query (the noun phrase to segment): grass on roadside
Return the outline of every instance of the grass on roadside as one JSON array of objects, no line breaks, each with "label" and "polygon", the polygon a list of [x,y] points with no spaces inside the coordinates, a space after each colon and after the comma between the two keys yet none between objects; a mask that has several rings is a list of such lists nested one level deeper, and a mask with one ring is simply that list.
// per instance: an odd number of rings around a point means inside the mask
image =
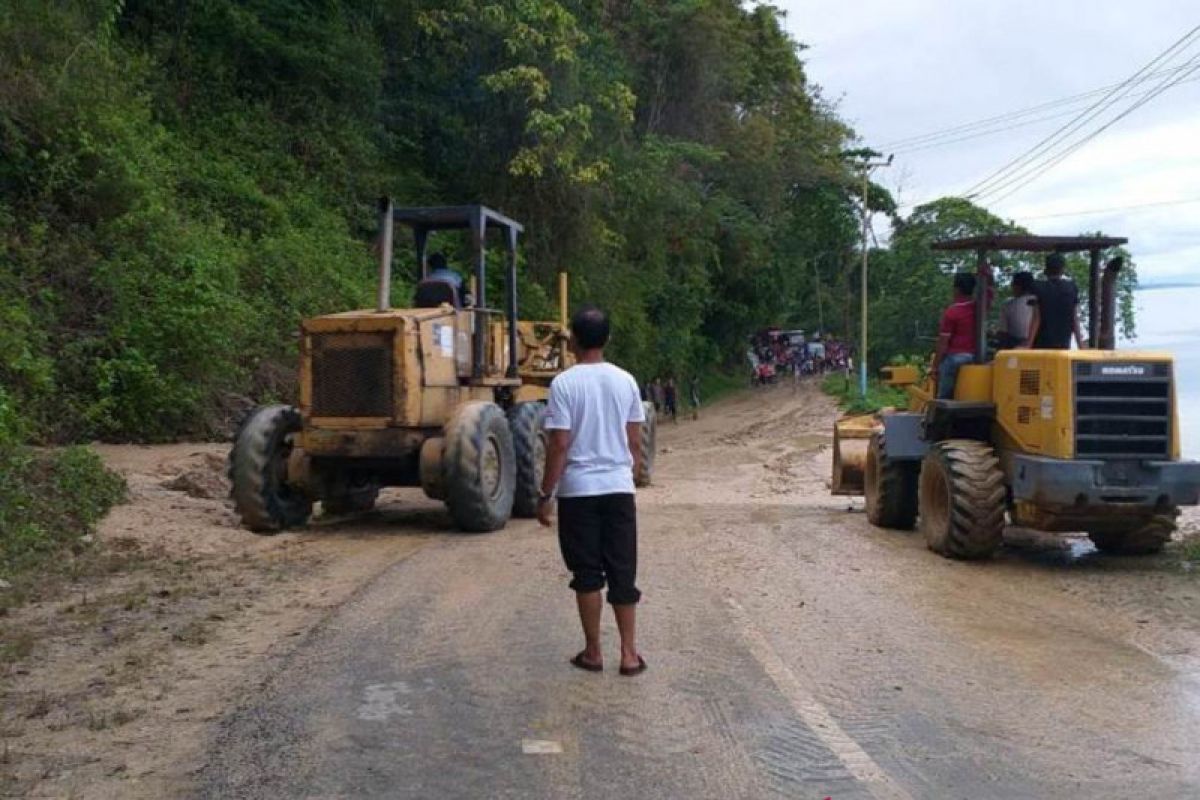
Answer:
[{"label": "grass on roadside", "polygon": [[1183,541],[1179,545],[1179,552],[1180,560],[1195,565],[1200,565],[1200,533],[1193,533],[1184,537]]},{"label": "grass on roadside", "polygon": [[885,385],[874,379],[869,380],[866,396],[862,396],[859,390],[859,383],[857,379],[840,374],[827,375],[822,383],[822,390],[837,399],[839,406],[848,413],[869,413],[885,407],[904,407],[907,403],[907,395],[903,390]]},{"label": "grass on roadside", "polygon": [[[747,387],[747,380],[745,375],[736,374],[720,371],[713,371],[702,375],[700,383],[700,394],[702,406],[707,406],[732,393]],[[685,390],[682,395],[683,404],[681,408],[690,408],[690,392],[686,391],[689,387],[683,387]]]},{"label": "grass on roadside", "polygon": [[112,506],[124,500],[127,487],[123,479],[106,468],[96,454],[85,446],[49,451],[40,451],[17,445],[0,446],[0,578],[10,585],[0,592],[0,609],[22,602],[27,591],[37,586],[43,572],[68,572],[76,558],[89,550],[96,525]]}]

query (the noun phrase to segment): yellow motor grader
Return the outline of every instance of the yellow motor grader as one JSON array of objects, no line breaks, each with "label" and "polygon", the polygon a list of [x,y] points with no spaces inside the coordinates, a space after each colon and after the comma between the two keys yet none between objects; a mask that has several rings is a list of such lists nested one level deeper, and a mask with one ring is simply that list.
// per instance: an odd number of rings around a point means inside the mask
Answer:
[{"label": "yellow motor grader", "polygon": [[[977,253],[975,363],[959,368],[952,400],[937,399],[934,375],[921,382],[916,367],[886,367],[887,383],[907,388],[909,407],[841,419],[835,424],[832,493],[864,496],[868,518],[876,526],[905,529],[918,525],[931,549],[947,557],[967,559],[988,558],[1000,546],[1005,523],[1050,532],[1085,531],[1099,551],[1138,555],[1160,551],[1174,530],[1179,507],[1200,503],[1200,462],[1181,460],[1173,362],[1170,353],[1115,349],[1115,289],[1122,261],[1115,257],[1101,270],[1102,251],[1126,243],[1125,238],[1000,235],[959,239],[935,244],[936,249]],[[1088,299],[1089,350],[1007,349],[989,353],[986,331],[988,253],[999,250],[1034,252],[1088,252],[1091,260]]]},{"label": "yellow motor grader", "polygon": [[[550,323],[518,320],[517,243],[524,226],[484,205],[396,209],[387,198],[380,204],[380,263],[377,308],[320,316],[301,323],[300,406],[274,405],[254,409],[237,432],[229,460],[233,499],[243,525],[260,534],[305,525],[317,500],[331,514],[371,509],[382,486],[420,486],[429,497],[444,501],[456,526],[479,533],[504,527],[511,515],[534,516],[546,456],[545,404],[551,379],[574,363],[568,346],[566,274],[559,279],[559,319]],[[469,289],[428,270],[429,236],[446,230],[468,233],[474,260]],[[406,225],[413,232],[418,273],[412,308],[390,307],[394,224]],[[485,246],[490,232],[501,235],[506,246],[504,311],[488,307]],[[645,428],[641,486],[649,482],[653,457],[655,419],[651,415]]]}]

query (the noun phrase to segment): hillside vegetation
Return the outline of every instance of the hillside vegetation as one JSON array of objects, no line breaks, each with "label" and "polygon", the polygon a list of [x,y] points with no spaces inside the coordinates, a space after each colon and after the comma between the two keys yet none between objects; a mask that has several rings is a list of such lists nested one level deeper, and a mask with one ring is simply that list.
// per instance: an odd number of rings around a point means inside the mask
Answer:
[{"label": "hillside vegetation", "polygon": [[[522,264],[524,314],[550,314],[549,290],[559,269],[573,274],[574,296],[609,307],[616,321],[615,356],[638,373],[700,369],[736,355],[747,332],[766,323],[815,317],[814,285],[822,281],[831,318],[856,229],[843,151],[850,133],[807,82],[796,43],[783,32],[776,10],[725,0],[438,0],[206,0],[180,4],[149,0],[10,0],[0,12],[0,378],[0,401],[33,440],[55,442],[93,438],[148,440],[212,434],[239,399],[290,395],[298,321],[306,315],[363,306],[371,300],[375,200],[387,192],[401,205],[486,201],[528,224]],[[407,253],[398,268],[396,302],[409,294]]]},{"label": "hillside vegetation", "polygon": [[[0,8],[0,421],[30,441],[153,440],[216,434],[247,401],[292,397],[297,325],[304,316],[367,305],[372,297],[374,202],[386,192],[399,204],[488,203],[526,223],[521,290],[524,315],[548,315],[555,272],[570,271],[576,297],[610,308],[616,323],[613,357],[642,376],[739,364],[746,335],[767,324],[856,331],[857,204],[851,133],[805,76],[802,47],[785,33],[776,8],[728,0],[198,0],[8,0]],[[956,262],[937,258],[927,245],[938,236],[1012,227],[964,200],[940,200],[897,219],[892,249],[877,252],[871,289],[879,357],[926,348]],[[410,293],[411,256],[403,253],[394,290],[397,304]],[[893,216],[896,207],[885,191],[873,185],[868,205]]]}]

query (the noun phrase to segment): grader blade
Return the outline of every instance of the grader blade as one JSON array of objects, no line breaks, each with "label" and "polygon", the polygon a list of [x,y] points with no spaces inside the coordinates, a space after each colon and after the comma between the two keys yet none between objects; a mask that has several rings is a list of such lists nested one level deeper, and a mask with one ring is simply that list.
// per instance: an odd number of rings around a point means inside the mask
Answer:
[{"label": "grader blade", "polygon": [[835,422],[833,446],[831,493],[835,495],[862,495],[864,491],[864,472],[868,447],[871,435],[882,428],[875,414],[845,416]]}]

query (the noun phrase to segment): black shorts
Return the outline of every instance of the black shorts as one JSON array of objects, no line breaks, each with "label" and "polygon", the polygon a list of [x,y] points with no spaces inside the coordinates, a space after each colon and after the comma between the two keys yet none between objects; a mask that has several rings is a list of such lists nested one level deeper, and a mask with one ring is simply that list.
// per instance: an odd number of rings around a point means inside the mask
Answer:
[{"label": "black shorts", "polygon": [[642,594],[636,587],[637,537],[635,495],[624,493],[582,497],[568,497],[558,499],[558,526],[560,547],[567,567],[574,575],[569,587],[578,592],[600,591],[608,584],[608,602],[617,605],[637,604]]}]

